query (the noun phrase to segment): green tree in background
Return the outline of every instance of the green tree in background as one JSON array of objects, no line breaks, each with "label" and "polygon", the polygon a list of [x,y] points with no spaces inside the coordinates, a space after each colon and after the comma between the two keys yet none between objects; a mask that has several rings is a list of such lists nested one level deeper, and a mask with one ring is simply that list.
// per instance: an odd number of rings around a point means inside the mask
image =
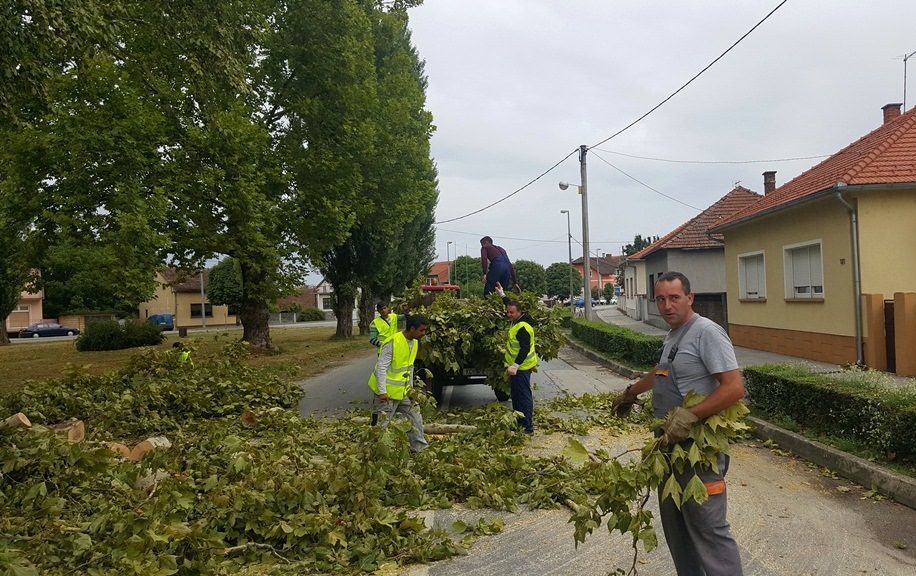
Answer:
[{"label": "green tree in background", "polygon": [[233,258],[226,258],[217,264],[209,270],[206,294],[209,301],[215,305],[227,305],[230,314],[236,314],[238,309],[241,304],[244,291],[240,266],[237,260]]},{"label": "green tree in background", "polygon": [[470,297],[472,296],[482,297],[484,286],[482,279],[483,274],[479,258],[468,256],[458,256],[453,262],[453,282],[458,284],[461,288],[461,297]]},{"label": "green tree in background", "polygon": [[615,296],[615,285],[610,283],[603,285],[603,295],[607,303],[610,303],[611,299]]},{"label": "green tree in background", "polygon": [[546,281],[546,289],[545,293],[549,296],[554,297],[567,298],[569,294],[570,277],[573,281],[573,292],[574,296],[578,295],[582,288],[582,277],[576,268],[572,266],[567,262],[557,262],[548,266],[545,273]]},{"label": "green tree in background", "polygon": [[648,246],[659,238],[658,236],[653,237],[647,235],[644,239],[641,234],[636,234],[632,243],[626,244],[623,248],[623,254],[629,256]]},{"label": "green tree in background", "polygon": [[545,294],[547,290],[546,272],[543,266],[535,262],[528,260],[516,260],[514,264],[519,285],[525,291],[531,292],[539,296]]}]

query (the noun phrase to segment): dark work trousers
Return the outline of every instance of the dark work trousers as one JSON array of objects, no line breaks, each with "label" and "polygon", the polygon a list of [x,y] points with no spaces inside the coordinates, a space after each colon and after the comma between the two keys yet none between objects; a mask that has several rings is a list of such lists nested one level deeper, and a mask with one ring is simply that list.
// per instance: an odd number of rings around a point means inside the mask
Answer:
[{"label": "dark work trousers", "polygon": [[495,291],[495,286],[498,281],[505,290],[511,289],[511,264],[507,257],[503,256],[499,256],[490,261],[488,271],[486,275],[486,283],[484,289],[484,296],[485,296]]},{"label": "dark work trousers", "polygon": [[[693,501],[683,504],[680,511],[670,498],[660,502],[660,515],[665,536],[678,576],[739,576],[743,574],[738,547],[730,531],[730,526],[726,519],[727,509],[727,493],[712,494],[704,504],[698,504]],[[728,456],[719,454],[719,474],[707,468],[697,471],[704,483],[722,481],[728,468]],[[695,472],[689,468],[682,473],[676,475],[682,488]],[[662,490],[658,489],[660,501]]]},{"label": "dark work trousers", "polygon": [[510,385],[512,406],[513,410],[520,412],[523,416],[518,418],[519,425],[528,433],[533,433],[533,399],[530,381],[531,379],[531,370],[518,370],[515,376],[510,376]]}]

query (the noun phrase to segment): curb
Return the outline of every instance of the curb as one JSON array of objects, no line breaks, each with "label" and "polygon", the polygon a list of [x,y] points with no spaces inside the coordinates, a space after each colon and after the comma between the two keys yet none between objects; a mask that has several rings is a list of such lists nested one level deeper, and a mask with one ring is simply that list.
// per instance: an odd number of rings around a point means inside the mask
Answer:
[{"label": "curb", "polygon": [[[771,440],[804,459],[829,469],[865,487],[875,487],[882,493],[911,508],[916,509],[916,479],[905,476],[851,454],[847,453],[781,428],[758,418],[749,416],[747,418],[753,425],[753,434],[764,440]],[[640,378],[643,374],[615,362],[571,339],[570,335],[564,335],[568,346],[590,359],[627,378]]]},{"label": "curb", "polygon": [[618,374],[627,378],[636,379],[640,378],[646,373],[639,371],[633,370],[606,357],[594,351],[571,339],[569,335],[564,334],[566,345],[575,350],[579,353],[613,371]]},{"label": "curb", "polygon": [[746,417],[753,425],[753,434],[762,440],[771,440],[782,447],[807,460],[827,468],[866,487],[875,487],[882,493],[891,497],[896,501],[916,510],[916,479],[902,475],[851,454],[847,453],[781,428],[755,417]]}]

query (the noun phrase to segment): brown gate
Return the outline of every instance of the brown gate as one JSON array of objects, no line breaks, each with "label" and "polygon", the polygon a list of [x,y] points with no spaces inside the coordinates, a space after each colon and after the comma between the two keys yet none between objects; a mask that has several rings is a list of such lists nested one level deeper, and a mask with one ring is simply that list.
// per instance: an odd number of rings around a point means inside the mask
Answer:
[{"label": "brown gate", "polygon": [[895,348],[894,304],[894,300],[884,300],[885,329],[886,351],[887,371],[891,373],[896,373]]}]

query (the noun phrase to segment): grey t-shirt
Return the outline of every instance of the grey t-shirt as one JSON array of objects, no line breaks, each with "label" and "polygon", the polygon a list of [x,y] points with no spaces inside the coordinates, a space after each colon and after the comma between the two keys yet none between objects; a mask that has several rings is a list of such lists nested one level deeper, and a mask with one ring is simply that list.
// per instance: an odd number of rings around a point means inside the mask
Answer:
[{"label": "grey t-shirt", "polygon": [[672,347],[684,329],[688,331],[678,345],[678,350],[673,363],[673,375],[682,395],[686,395],[689,390],[705,395],[712,393],[719,385],[713,375],[739,368],[735,355],[733,345],[724,329],[709,319],[695,314],[695,320],[667,333],[665,340],[661,361],[667,360]]}]

